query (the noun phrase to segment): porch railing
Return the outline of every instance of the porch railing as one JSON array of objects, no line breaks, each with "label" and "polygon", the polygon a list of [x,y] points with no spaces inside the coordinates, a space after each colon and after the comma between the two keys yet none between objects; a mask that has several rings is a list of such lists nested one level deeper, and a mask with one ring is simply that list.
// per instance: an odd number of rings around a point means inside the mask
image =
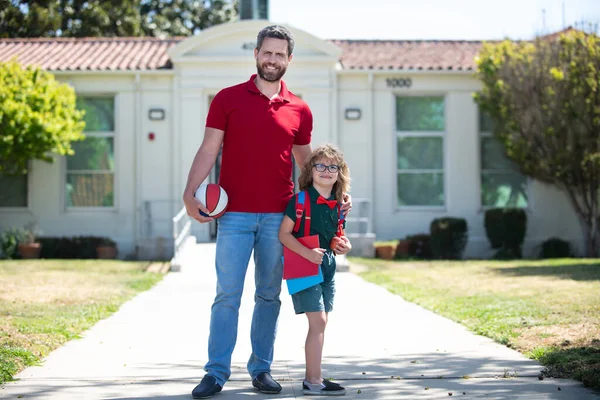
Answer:
[{"label": "porch railing", "polygon": [[190,236],[192,223],[190,218],[187,214],[186,208],[184,206],[176,216],[172,218],[174,253],[173,259],[171,261],[171,271],[179,271],[181,268],[181,259],[180,259],[183,247],[187,240]]}]

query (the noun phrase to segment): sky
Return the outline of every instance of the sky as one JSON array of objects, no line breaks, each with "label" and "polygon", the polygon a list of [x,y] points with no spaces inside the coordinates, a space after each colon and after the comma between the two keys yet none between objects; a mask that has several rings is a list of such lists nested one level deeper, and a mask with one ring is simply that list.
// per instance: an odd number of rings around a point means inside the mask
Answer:
[{"label": "sky", "polygon": [[307,32],[323,39],[402,39],[411,40],[428,39],[453,40],[520,39],[530,39],[540,34],[554,32],[566,26],[581,25],[582,21],[586,24],[600,25],[600,0],[504,0],[500,1],[484,0],[269,0],[269,19],[274,22],[288,24],[293,27]]}]

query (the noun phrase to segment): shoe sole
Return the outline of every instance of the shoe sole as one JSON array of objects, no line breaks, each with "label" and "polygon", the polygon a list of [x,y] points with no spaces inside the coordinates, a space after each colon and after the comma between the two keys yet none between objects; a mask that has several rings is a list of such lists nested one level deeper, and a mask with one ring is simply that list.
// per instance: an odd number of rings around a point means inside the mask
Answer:
[{"label": "shoe sole", "polygon": [[319,391],[317,392],[303,389],[303,393],[304,395],[313,396],[342,396],[346,394],[346,390],[340,391]]},{"label": "shoe sole", "polygon": [[260,393],[267,394],[278,394],[282,391],[281,390],[275,391],[277,390],[264,390],[256,387],[254,388],[260,392]]}]

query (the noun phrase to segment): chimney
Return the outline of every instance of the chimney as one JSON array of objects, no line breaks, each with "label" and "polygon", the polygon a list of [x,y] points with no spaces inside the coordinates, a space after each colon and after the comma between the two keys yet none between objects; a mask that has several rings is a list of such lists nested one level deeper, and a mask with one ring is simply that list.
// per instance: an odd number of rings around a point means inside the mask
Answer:
[{"label": "chimney", "polygon": [[268,0],[239,0],[239,14],[240,20],[252,20],[263,19],[268,20]]}]

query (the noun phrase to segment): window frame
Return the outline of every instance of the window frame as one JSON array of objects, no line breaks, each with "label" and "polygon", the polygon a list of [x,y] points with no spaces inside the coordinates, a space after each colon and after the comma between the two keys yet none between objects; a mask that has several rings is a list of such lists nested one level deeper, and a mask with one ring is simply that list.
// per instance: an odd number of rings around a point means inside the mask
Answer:
[{"label": "window frame", "polygon": [[[393,112],[392,120],[393,126],[393,142],[391,148],[395,170],[393,178],[393,202],[395,211],[446,211],[448,204],[448,200],[447,196],[448,190],[447,164],[448,160],[447,153],[447,137],[448,133],[447,112],[448,107],[447,100],[447,93],[433,92],[414,92],[410,93],[392,92]],[[442,131],[404,131],[398,130],[397,117],[397,97],[408,98],[433,97],[440,97],[443,102],[444,128]],[[442,184],[444,199],[443,205],[398,205],[398,173],[412,174],[437,173],[442,173],[443,184]],[[399,138],[430,138],[428,137],[441,138],[442,142],[442,169],[435,169],[403,170],[398,168],[398,152],[397,147]]]},{"label": "window frame", "polygon": [[[484,162],[483,157],[483,138],[491,138],[496,140],[492,131],[487,130],[485,131],[481,129],[481,110],[478,110],[478,134],[479,152],[479,172],[478,170],[479,178],[479,201],[480,209],[483,211],[496,208],[503,208],[507,206],[502,207],[483,204],[483,174],[484,170],[483,166]],[[531,208],[532,201],[530,183],[530,178],[524,175],[525,179],[525,191],[527,198],[527,205],[524,207],[509,207],[512,208],[517,208],[529,211]],[[513,170],[491,170],[487,169],[484,171],[492,171],[501,173],[514,172]]]},{"label": "window frame", "polygon": [[112,98],[114,107],[113,114],[114,118],[112,131],[84,131],[83,133],[86,137],[113,138],[114,171],[102,170],[103,171],[92,170],[77,170],[78,174],[112,173],[113,177],[113,202],[112,206],[71,206],[67,205],[67,196],[66,191],[67,177],[69,173],[67,156],[63,156],[62,171],[62,180],[61,191],[63,210],[68,213],[73,212],[113,212],[117,210],[119,201],[118,195],[119,181],[117,172],[119,169],[119,146],[117,142],[118,125],[119,117],[119,96],[115,93],[77,93],[77,98]]}]

